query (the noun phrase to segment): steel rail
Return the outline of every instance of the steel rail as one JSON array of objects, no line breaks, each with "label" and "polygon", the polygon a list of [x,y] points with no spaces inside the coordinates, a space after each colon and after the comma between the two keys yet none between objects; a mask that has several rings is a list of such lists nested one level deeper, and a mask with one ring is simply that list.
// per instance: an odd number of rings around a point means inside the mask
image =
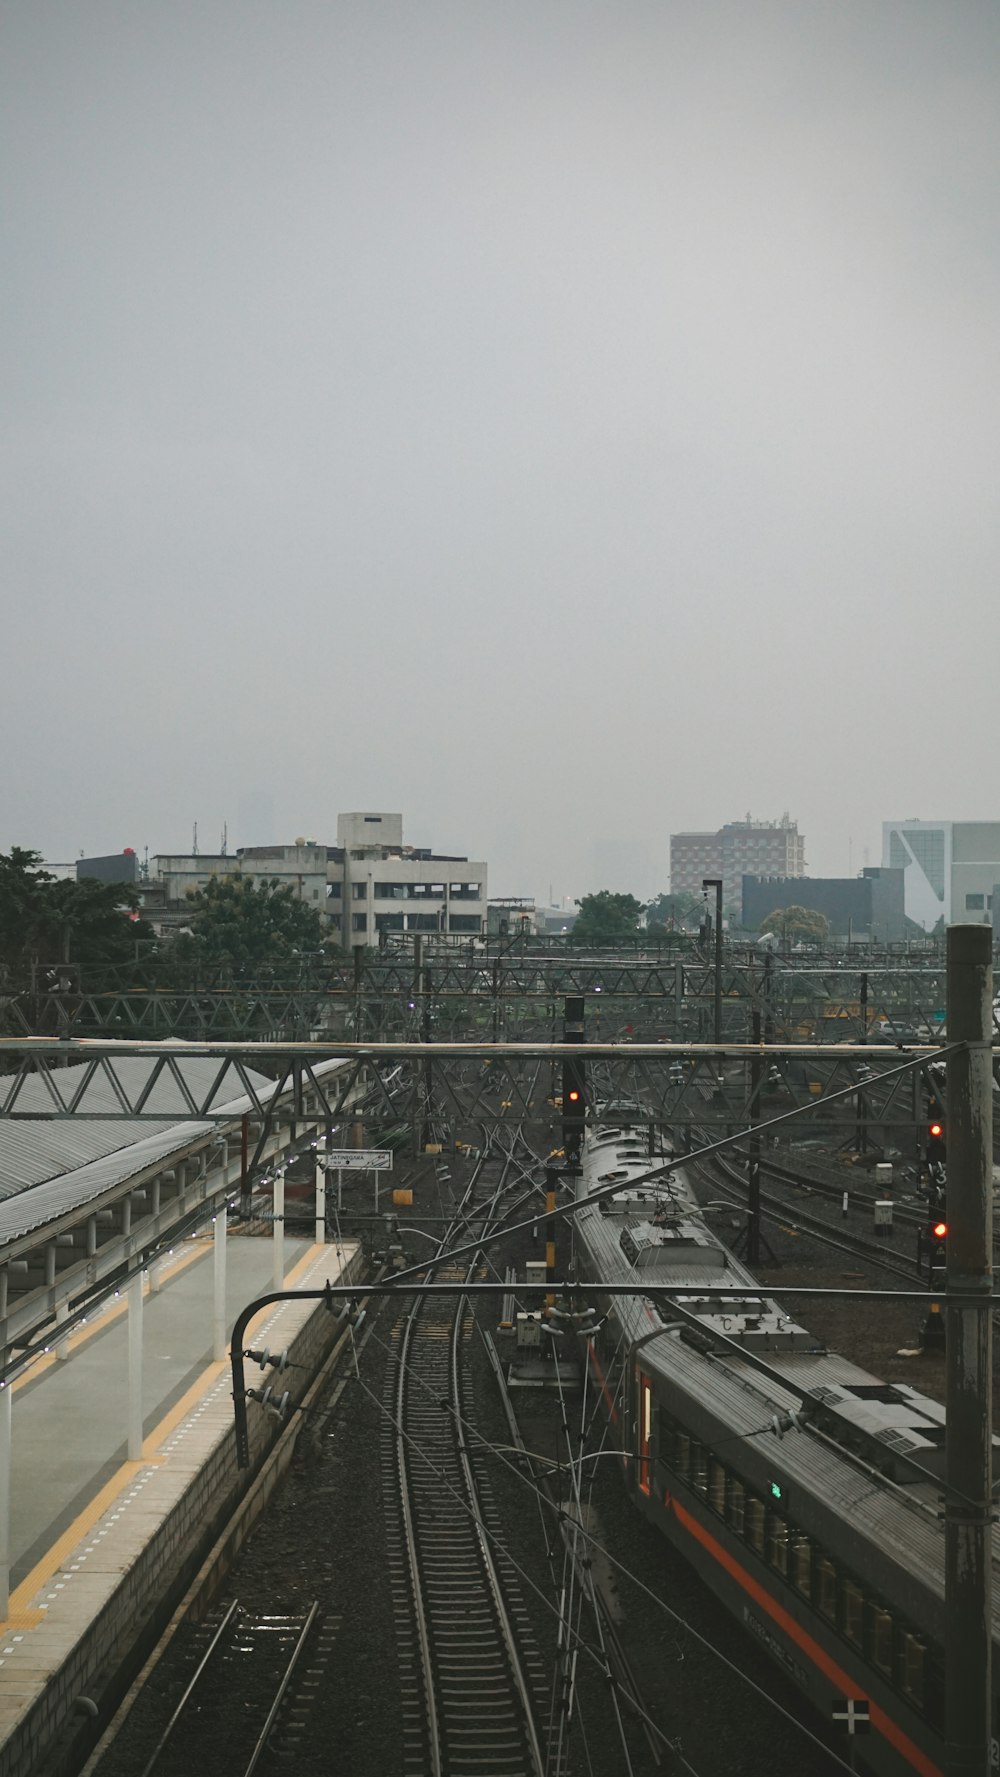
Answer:
[{"label": "steel rail", "polygon": [[139,1777],[149,1777],[183,1717],[193,1693],[209,1668],[222,1641],[240,1607],[238,1599],[234,1599],[219,1625],[175,1708],[141,1772]]},{"label": "steel rail", "polygon": [[265,1722],[244,1773],[244,1777],[252,1777],[261,1759],[285,1698],[292,1683],[299,1663],[318,1617],[320,1608],[318,1601],[314,1601],[303,1624],[298,1638],[290,1656]]},{"label": "steel rail", "polygon": [[[462,1507],[466,1554],[449,1538],[446,1572],[435,1577],[437,1626],[448,1628],[448,1587],[454,1587],[456,1562],[476,1565],[463,1567],[458,1592],[467,1599],[475,1571],[484,1579],[501,1657],[499,1667],[520,1700],[520,1711],[509,1715],[509,1730],[522,1739],[533,1777],[544,1777],[545,1763],[538,1739],[531,1694],[497,1568],[483,1531],[483,1505],[469,1460],[463,1431],[464,1419],[460,1398],[459,1349],[469,1299],[462,1289],[455,1304],[447,1357],[452,1449],[457,1455],[466,1501]],[[443,1708],[438,1699],[441,1658],[424,1598],[426,1552],[420,1549],[419,1515],[410,1491],[411,1444],[437,1477],[434,1459],[406,1427],[407,1385],[415,1372],[414,1346],[424,1302],[420,1297],[411,1302],[400,1352],[396,1399],[397,1478],[405,1533],[411,1597],[415,1611],[423,1672],[423,1691],[427,1710],[430,1768],[435,1777],[451,1766],[445,1752],[456,1731],[461,1736],[466,1725],[461,1710]],[[451,1223],[451,1234],[476,1220],[474,1196],[489,1157],[483,1153]],[[478,1209],[479,1216],[491,1217],[513,1164],[512,1151],[500,1154],[501,1174],[490,1201]],[[436,1410],[440,1385],[433,1376],[427,1387]],[[453,1673],[444,1695],[453,1695],[462,1675]],[[442,1259],[450,1263],[446,1234],[437,1246]],[[464,1284],[468,1284],[478,1263],[475,1257],[465,1268]],[[482,1681],[469,1691],[466,1678],[466,1701],[472,1700]],[[430,1258],[426,1269],[434,1271],[441,1258]]]}]

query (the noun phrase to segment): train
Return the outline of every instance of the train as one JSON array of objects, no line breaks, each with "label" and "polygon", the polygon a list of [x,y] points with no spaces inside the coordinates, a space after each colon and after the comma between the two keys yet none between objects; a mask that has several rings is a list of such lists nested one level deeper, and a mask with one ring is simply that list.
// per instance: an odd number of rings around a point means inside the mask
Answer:
[{"label": "train", "polygon": [[[601,1295],[599,1329],[585,1347],[632,1501],[687,1559],[763,1650],[802,1691],[860,1766],[879,1777],[942,1777],[944,1769],[944,1407],[905,1385],[884,1382],[828,1350],[767,1293],[713,1232],[670,1146],[613,1106],[598,1112],[583,1141],[575,1185],[577,1198],[610,1193],[572,1215],[575,1274],[581,1279],[650,1284],[650,1296]],[[994,1613],[993,1766],[998,1763],[997,1622]],[[699,1294],[710,1286],[732,1291],[722,1300]]]}]

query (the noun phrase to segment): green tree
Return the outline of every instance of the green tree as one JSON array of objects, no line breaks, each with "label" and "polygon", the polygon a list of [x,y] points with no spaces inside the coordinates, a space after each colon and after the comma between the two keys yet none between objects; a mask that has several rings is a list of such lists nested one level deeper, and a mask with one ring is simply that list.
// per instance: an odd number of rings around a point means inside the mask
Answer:
[{"label": "green tree", "polygon": [[111,968],[133,970],[136,957],[154,941],[152,927],[137,917],[138,895],[133,885],[101,882],[91,878],[58,880],[42,868],[39,853],[15,847],[9,854],[0,854],[0,958],[14,983],[28,983],[33,967],[65,963],[76,965],[88,985],[100,985],[98,978]]},{"label": "green tree", "polygon": [[323,952],[329,948],[320,914],[297,897],[292,887],[273,880],[234,876],[212,877],[205,888],[188,892],[191,911],[191,935],[180,934],[171,945],[172,961],[183,969],[200,963],[250,967],[283,965],[306,954]]},{"label": "green tree", "polygon": [[573,926],[571,937],[573,943],[600,943],[632,938],[638,933],[640,916],[643,912],[643,904],[630,894],[614,893],[605,890],[584,897],[577,902],[580,912]]},{"label": "green tree", "polygon": [[821,942],[829,934],[829,921],[821,911],[796,905],[775,909],[760,922],[760,932],[772,932],[777,936],[787,939],[814,943]]}]

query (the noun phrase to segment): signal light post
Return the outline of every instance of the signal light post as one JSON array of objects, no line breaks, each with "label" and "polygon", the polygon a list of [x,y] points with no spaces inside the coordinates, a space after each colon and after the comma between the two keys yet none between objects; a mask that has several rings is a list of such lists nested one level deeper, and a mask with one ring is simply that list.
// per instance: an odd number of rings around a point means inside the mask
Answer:
[{"label": "signal light post", "polygon": [[946,1759],[947,1777],[980,1777],[991,1768],[992,1712],[992,1311],[993,981],[991,928],[983,925],[957,925],[947,931],[947,1032],[949,1045],[956,1045],[947,1063],[947,1127],[949,1151],[946,1219],[948,1296],[960,1295],[962,1305],[946,1302],[945,1615],[944,1619]]},{"label": "signal light post", "polygon": [[[581,1057],[567,1057],[562,1066],[562,1112],[563,1144],[567,1166],[579,1164],[586,1117],[586,1064]],[[577,1046],[585,1042],[584,1001],[582,994],[566,997],[564,1011],[563,1041]]]}]

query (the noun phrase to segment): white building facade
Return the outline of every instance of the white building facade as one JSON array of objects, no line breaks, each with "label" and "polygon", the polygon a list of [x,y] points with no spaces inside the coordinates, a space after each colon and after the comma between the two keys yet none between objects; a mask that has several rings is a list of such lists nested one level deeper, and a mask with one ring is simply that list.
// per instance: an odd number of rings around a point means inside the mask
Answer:
[{"label": "white building facade", "polygon": [[921,821],[913,820],[883,822],[883,866],[904,869],[904,901],[906,916],[929,933],[940,923],[991,923],[995,889],[1000,885],[1000,822]]},{"label": "white building facade", "polygon": [[378,945],[384,934],[410,932],[452,937],[467,940],[486,935],[488,888],[486,863],[403,845],[401,814],[359,811],[338,816],[337,847],[327,854],[327,908],[331,933],[346,948]]}]

